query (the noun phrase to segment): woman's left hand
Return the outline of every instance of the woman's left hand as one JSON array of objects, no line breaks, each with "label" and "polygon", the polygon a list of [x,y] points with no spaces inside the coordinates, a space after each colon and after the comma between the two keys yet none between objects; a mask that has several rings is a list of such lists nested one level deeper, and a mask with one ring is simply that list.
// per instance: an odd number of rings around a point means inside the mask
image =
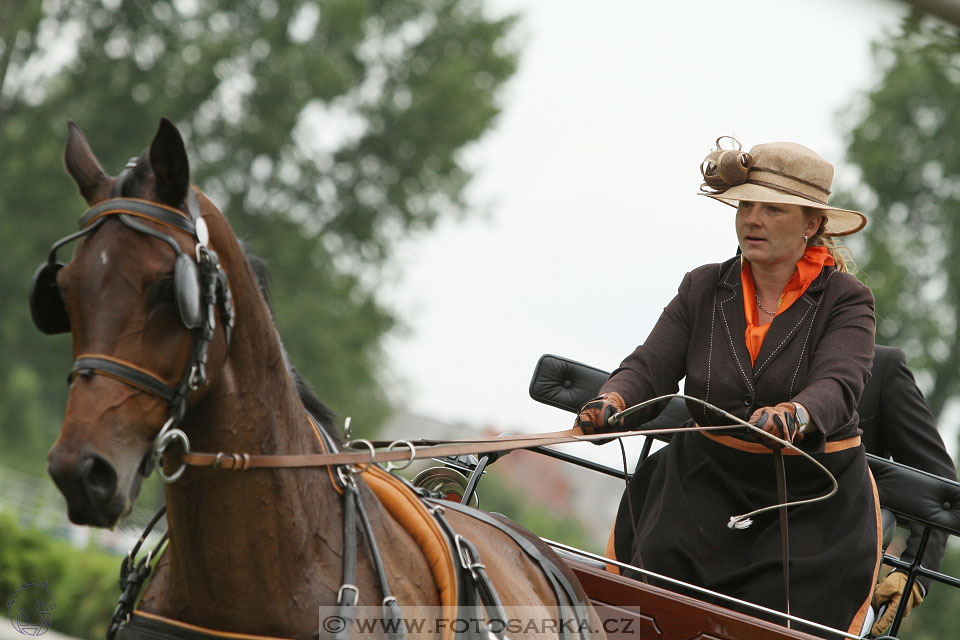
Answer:
[{"label": "woman's left hand", "polygon": [[[785,402],[772,407],[764,407],[756,410],[749,421],[756,426],[766,432],[792,443],[801,441],[804,436],[798,429],[794,404],[790,402]],[[780,443],[768,438],[761,438],[761,443],[774,450],[782,448]]]}]

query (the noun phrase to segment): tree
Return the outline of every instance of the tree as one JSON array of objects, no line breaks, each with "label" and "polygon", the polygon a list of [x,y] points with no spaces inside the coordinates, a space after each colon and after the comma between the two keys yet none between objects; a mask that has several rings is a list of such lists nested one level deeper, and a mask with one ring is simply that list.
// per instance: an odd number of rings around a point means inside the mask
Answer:
[{"label": "tree", "polygon": [[187,137],[195,180],[225,212],[239,235],[272,266],[277,320],[296,367],[340,415],[352,415],[361,432],[371,433],[389,409],[380,382],[381,340],[397,321],[376,301],[381,269],[389,264],[393,244],[402,237],[429,229],[439,217],[466,214],[463,191],[471,175],[461,162],[460,150],[480,137],[498,114],[497,95],[516,67],[516,51],[509,37],[514,18],[488,19],[479,0],[103,0],[0,3],[0,252],[0,294],[6,302],[0,322],[0,345],[6,365],[0,373],[0,447],[13,460],[25,458],[16,447],[27,441],[33,470],[58,431],[66,394],[62,381],[70,365],[69,339],[42,337],[31,325],[25,304],[31,275],[52,241],[71,231],[83,207],[60,162],[67,118],[81,125],[108,171],[118,173],[128,156],[147,144],[161,115],[174,120]]},{"label": "tree", "polygon": [[874,44],[874,55],[883,67],[882,79],[862,97],[849,128],[848,160],[860,169],[860,186],[847,196],[851,205],[867,212],[870,221],[865,230],[852,239],[861,276],[876,295],[877,341],[904,347],[927,392],[926,397],[935,415],[942,415],[950,402],[957,400],[960,380],[960,246],[960,74],[960,38],[957,29],[914,15],[904,21],[900,34]]}]

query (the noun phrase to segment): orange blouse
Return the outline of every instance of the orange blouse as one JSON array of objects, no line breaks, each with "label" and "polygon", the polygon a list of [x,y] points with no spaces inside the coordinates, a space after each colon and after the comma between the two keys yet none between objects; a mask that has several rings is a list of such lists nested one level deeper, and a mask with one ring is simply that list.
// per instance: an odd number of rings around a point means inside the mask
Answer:
[{"label": "orange blouse", "polygon": [[[814,279],[818,277],[824,265],[835,265],[834,260],[826,247],[813,246],[807,248],[797,264],[797,269],[783,289],[776,315],[780,315],[802,296]],[[742,260],[741,283],[744,297],[743,301],[746,321],[745,340],[753,365],[761,348],[764,339],[772,323],[760,326],[756,301],[756,290],[749,261]]]}]

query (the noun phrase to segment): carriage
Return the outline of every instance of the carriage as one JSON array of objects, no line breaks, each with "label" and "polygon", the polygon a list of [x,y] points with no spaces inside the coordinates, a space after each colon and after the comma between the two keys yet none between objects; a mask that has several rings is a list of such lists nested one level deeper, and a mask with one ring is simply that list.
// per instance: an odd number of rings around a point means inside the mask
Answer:
[{"label": "carriage", "polygon": [[[467,503],[486,464],[505,449],[527,448],[614,475],[624,475],[554,451],[548,445],[610,436],[577,436],[567,432],[445,442],[349,443],[333,432],[330,411],[304,391],[288,363],[258,281],[224,216],[190,181],[183,138],[171,123],[163,119],[149,149],[113,178],[104,172],[79,129],[71,123],[65,156],[68,170],[88,204],[78,231],[58,241],[34,277],[30,311],[42,332],[74,334],[74,362],[63,430],[48,459],[50,472],[65,496],[73,522],[110,527],[130,509],[143,478],[155,468],[165,481],[167,532],[162,553],[132,551],[121,572],[122,593],[109,634],[124,638],[202,638],[349,637],[362,615],[396,623],[406,620],[411,608],[448,623],[414,635],[443,637],[564,637],[765,639],[855,636],[742,602],[725,602],[721,593],[679,592],[617,575],[615,561],[544,540],[514,523],[468,507],[388,473],[419,457],[449,459],[469,453],[477,457],[462,496]],[[932,528],[960,535],[960,485],[882,460],[871,459],[883,503],[897,517],[921,523]],[[533,398],[574,412],[606,378],[598,369],[548,355],[538,363],[530,389]],[[960,587],[960,581],[922,567],[922,554],[909,566],[892,556],[885,561],[908,572],[908,587],[920,576]],[[395,626],[358,632],[365,637],[400,637],[409,628]],[[64,267],[55,257],[61,246],[82,239],[73,260]],[[481,624],[458,628],[449,622],[477,619]]]}]

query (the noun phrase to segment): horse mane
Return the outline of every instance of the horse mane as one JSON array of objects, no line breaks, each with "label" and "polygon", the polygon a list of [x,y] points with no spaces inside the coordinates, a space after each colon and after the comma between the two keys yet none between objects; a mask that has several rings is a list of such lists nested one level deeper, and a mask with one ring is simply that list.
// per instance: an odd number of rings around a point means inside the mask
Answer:
[{"label": "horse mane", "polygon": [[[288,370],[294,381],[298,395],[305,409],[322,425],[329,435],[335,436],[333,426],[336,413],[321,401],[310,385],[299,373],[292,364],[281,338],[281,350]],[[252,252],[247,243],[240,241],[241,248],[253,272],[255,279],[267,305],[272,321],[276,324],[270,297],[269,287],[271,279],[266,260]]]}]

